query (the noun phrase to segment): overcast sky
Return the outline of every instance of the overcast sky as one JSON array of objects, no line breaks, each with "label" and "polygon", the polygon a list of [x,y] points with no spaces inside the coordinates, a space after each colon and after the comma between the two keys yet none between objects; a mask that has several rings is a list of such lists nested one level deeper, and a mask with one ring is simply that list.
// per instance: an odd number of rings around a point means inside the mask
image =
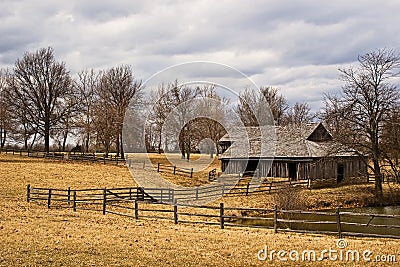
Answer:
[{"label": "overcast sky", "polygon": [[390,0],[347,0],[323,1],[319,0],[301,1],[184,1],[113,1],[99,0],[95,1],[13,0],[0,0],[0,68],[9,68],[27,51],[35,51],[40,48],[50,46],[54,48],[57,60],[65,62],[72,74],[87,68],[105,69],[121,64],[131,65],[137,78],[145,80],[151,75],[171,65],[191,61],[211,61],[229,65],[245,73],[258,85],[278,87],[291,103],[307,101],[314,109],[320,107],[323,92],[333,92],[341,86],[338,76],[338,68],[353,65],[358,55],[380,48],[390,48],[400,51],[400,1]]}]

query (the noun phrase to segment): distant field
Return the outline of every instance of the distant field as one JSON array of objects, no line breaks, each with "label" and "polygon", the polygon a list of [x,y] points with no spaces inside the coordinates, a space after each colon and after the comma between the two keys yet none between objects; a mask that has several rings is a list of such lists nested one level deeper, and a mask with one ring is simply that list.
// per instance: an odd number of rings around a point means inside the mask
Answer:
[{"label": "distant field", "polygon": [[[173,183],[178,185],[190,187],[203,185],[209,183],[208,178],[208,172],[215,168],[218,173],[220,170],[220,163],[217,157],[211,159],[209,155],[192,154],[189,161],[182,159],[180,154],[174,154],[170,153],[166,154],[160,154],[152,153],[148,154],[142,153],[129,154],[128,157],[138,163],[138,165],[134,167],[140,169],[142,167],[141,163],[148,158],[149,158],[155,171],[157,168],[158,163],[160,163],[162,172],[159,173],[163,178]],[[174,176],[172,168],[175,164],[178,170],[180,168],[193,169],[193,176],[191,179],[188,173],[183,173],[177,172]],[[147,166],[146,170],[148,170],[149,166]],[[148,175],[147,173],[142,175]]]},{"label": "distant field", "polygon": [[[174,224],[168,221],[156,220],[136,220],[109,214],[103,215],[98,212],[47,209],[45,206],[25,202],[25,187],[29,183],[35,186],[62,188],[118,187],[135,186],[135,182],[126,167],[86,163],[62,163],[0,154],[0,266],[252,266],[261,265],[288,266],[288,262],[272,261],[260,262],[257,258],[257,252],[267,246],[272,250],[294,250],[313,249],[319,251],[323,249],[336,248],[336,236],[274,233],[270,230],[235,228],[220,229],[216,226]],[[372,185],[363,185],[359,187],[344,187],[303,192],[316,202],[333,200],[335,204],[347,199],[349,194],[354,195],[361,201],[363,190],[367,195]],[[399,240],[363,238],[345,238],[348,242],[348,249],[371,250],[375,254],[390,254],[399,253]],[[221,199],[228,206],[267,206],[271,204],[271,196],[263,194],[246,197],[228,197]],[[322,266],[343,266],[344,262],[334,262],[326,260],[322,262],[289,262],[293,265]],[[348,262],[345,266],[365,266],[364,262]],[[392,262],[385,266],[396,266]]]}]

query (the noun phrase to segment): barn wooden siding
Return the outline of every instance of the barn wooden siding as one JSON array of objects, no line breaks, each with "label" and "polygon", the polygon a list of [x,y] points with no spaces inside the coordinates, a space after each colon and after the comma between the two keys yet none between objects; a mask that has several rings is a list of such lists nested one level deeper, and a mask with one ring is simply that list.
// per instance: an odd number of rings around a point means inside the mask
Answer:
[{"label": "barn wooden siding", "polygon": [[[359,157],[335,157],[336,158],[301,159],[303,160],[295,159],[274,159],[271,169],[269,167],[272,161],[264,160],[259,161],[258,169],[262,177],[289,177],[289,164],[295,164],[296,172],[295,179],[321,179],[338,178],[338,166],[343,165],[343,178],[358,177],[367,175],[367,168],[364,162]],[[247,170],[252,171],[247,168],[247,161],[244,159],[222,159],[221,166],[223,172],[231,174],[242,173]],[[256,164],[257,159],[249,159],[249,166]]]}]

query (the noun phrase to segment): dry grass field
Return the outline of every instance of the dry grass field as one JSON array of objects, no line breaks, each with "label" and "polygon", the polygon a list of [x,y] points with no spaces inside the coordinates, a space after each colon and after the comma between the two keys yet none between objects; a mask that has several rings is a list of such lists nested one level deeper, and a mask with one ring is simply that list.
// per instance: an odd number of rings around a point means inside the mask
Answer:
[{"label": "dry grass field", "polygon": [[[336,249],[336,236],[274,233],[270,230],[259,229],[231,228],[221,230],[217,226],[174,224],[170,221],[154,220],[136,220],[109,214],[103,215],[99,212],[48,209],[44,206],[25,202],[25,189],[26,185],[60,188],[95,188],[136,186],[126,167],[96,164],[52,162],[9,155],[0,155],[0,266],[300,266],[397,266],[400,259],[399,241],[390,239],[354,238],[346,238],[348,245],[347,250],[369,251],[373,252],[372,259],[377,255],[396,255],[397,263],[380,263],[376,262],[328,260],[314,262],[305,260],[293,261],[279,261],[275,253],[274,260],[259,261],[256,253],[267,245],[269,250],[296,250],[300,252],[306,249],[319,252],[325,249]],[[247,197],[227,197],[221,200],[228,206],[264,206],[270,204],[270,196],[264,194]],[[324,195],[335,201],[348,198],[339,194],[350,188],[336,188],[306,192],[311,199],[314,192],[315,202],[319,202]],[[367,191],[369,184],[357,192]]]},{"label": "dry grass field", "polygon": [[[207,155],[192,154],[189,162],[186,160],[180,158],[180,154],[150,154],[150,159],[154,166],[156,167],[158,163],[164,164],[165,165],[172,166],[169,159],[173,160],[176,166],[184,168],[190,168],[194,167],[194,171],[192,179],[189,176],[189,174],[177,175],[173,175],[171,170],[160,173],[165,179],[174,183],[178,185],[190,187],[196,186],[200,186],[208,183],[208,172],[215,168],[220,172],[220,164],[218,158],[215,156],[213,160]],[[208,166],[205,168],[200,168],[203,166]]]}]

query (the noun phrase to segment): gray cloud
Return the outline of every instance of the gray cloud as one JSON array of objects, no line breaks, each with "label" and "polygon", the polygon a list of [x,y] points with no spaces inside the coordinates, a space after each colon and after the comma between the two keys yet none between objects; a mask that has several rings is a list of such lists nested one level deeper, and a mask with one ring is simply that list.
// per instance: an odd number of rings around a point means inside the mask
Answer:
[{"label": "gray cloud", "polygon": [[400,23],[400,19],[397,13],[400,8],[400,3],[391,0],[339,1],[221,1],[153,1],[149,3],[142,1],[91,1],[7,0],[1,2],[0,19],[0,67],[11,67],[17,58],[21,57],[25,51],[33,51],[41,47],[53,46],[58,59],[66,62],[72,73],[87,68],[104,69],[121,63],[130,64],[138,77],[144,80],[154,73],[171,65],[194,60],[214,61],[232,66],[242,71],[260,85],[267,86],[278,86],[290,101],[309,101],[315,109],[319,106],[323,92],[333,91],[340,87],[337,69],[353,63],[358,55],[378,48],[387,47],[399,50],[400,42],[397,27]]}]

